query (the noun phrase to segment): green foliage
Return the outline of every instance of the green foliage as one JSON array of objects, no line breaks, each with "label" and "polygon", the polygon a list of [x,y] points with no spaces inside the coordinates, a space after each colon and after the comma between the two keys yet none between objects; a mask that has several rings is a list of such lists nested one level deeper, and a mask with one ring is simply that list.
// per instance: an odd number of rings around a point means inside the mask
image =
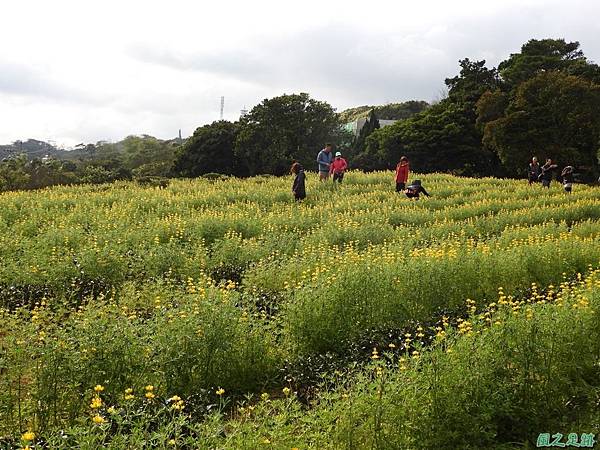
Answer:
[{"label": "green foliage", "polygon": [[411,165],[423,171],[444,171],[465,175],[522,175],[527,162],[533,154],[549,156],[580,168],[587,172],[589,180],[597,172],[598,128],[593,111],[598,110],[596,88],[600,79],[600,67],[586,60],[577,42],[568,43],[563,40],[530,40],[520,51],[498,65],[498,70],[485,68],[485,61],[460,60],[460,75],[445,80],[448,90],[448,98],[412,118],[377,131],[367,141],[367,149],[357,157],[358,166],[368,168],[391,168],[402,154],[411,158]]},{"label": "green foliage", "polygon": [[411,162],[412,167],[416,167],[419,171],[430,172],[436,171],[445,172],[453,172],[466,175],[489,174],[494,169],[495,159],[493,155],[481,147],[481,136],[474,123],[469,118],[471,107],[449,101],[444,101],[413,117],[381,129],[371,135],[367,142],[366,156],[379,162],[379,167],[392,168],[402,155],[406,155]]},{"label": "green foliage", "polygon": [[[491,303],[465,302],[470,315],[452,325],[445,316],[437,327],[418,327],[416,334],[406,334],[386,342],[383,348],[369,349],[370,362],[325,375],[313,402],[307,407],[292,389],[285,387],[239,401],[225,414],[230,392],[218,389],[205,394],[214,398],[214,409],[201,422],[189,413],[194,398],[176,396],[164,386],[135,386],[129,399],[110,395],[109,386],[89,387],[81,394],[91,409],[87,420],[59,432],[45,433],[43,440],[56,447],[67,441],[74,447],[128,448],[132,445],[225,448],[263,447],[290,448],[423,448],[505,449],[512,448],[533,448],[540,433],[599,433],[597,407],[600,374],[597,366],[600,338],[598,311],[600,304],[600,273],[596,270],[541,292],[535,283],[528,294],[518,298],[506,295],[501,288]],[[433,333],[431,347],[395,352],[394,348],[425,333]],[[39,433],[20,438],[39,443]]]},{"label": "green foliage", "polygon": [[361,129],[353,145],[353,151],[355,155],[359,155],[353,163],[365,170],[375,170],[379,167],[367,158],[363,157],[361,159],[361,153],[365,153],[367,139],[372,133],[380,128],[380,123],[373,109],[371,110],[364,125]]},{"label": "green foliage", "polygon": [[[168,174],[168,170],[173,163],[175,152],[175,147],[164,141],[162,141],[151,136],[143,135],[145,136],[129,136],[119,143],[122,147],[124,166],[129,169],[133,169],[152,164],[162,164],[166,165],[168,169],[162,171]],[[160,175],[157,173],[152,173],[152,175]]]},{"label": "green foliage", "polygon": [[448,98],[452,101],[458,103],[472,105],[476,102],[483,93],[489,90],[494,90],[499,84],[498,74],[495,68],[489,69],[485,67],[485,60],[479,61],[470,61],[467,57],[459,62],[461,69],[459,75],[445,80],[445,83],[448,88]]},{"label": "green foliage", "polygon": [[19,155],[19,156],[11,158],[0,163],[0,190],[6,191],[13,190],[24,189],[32,176],[27,171],[27,159],[25,155]]},{"label": "green foliage", "polygon": [[476,103],[477,123],[478,127],[482,132],[486,123],[496,120],[502,117],[509,103],[509,99],[507,94],[498,89],[498,90],[484,92]]},{"label": "green foliage", "polygon": [[563,39],[544,39],[540,40],[532,39],[522,46],[520,53],[513,54],[506,60],[499,64],[498,69],[502,79],[510,89],[515,89],[522,83],[534,77],[542,72],[559,71],[569,74],[581,76],[600,84],[600,67],[588,61],[579,48],[579,42],[567,42]]},{"label": "green foliage", "polygon": [[314,166],[317,153],[326,142],[339,140],[340,135],[338,118],[333,109],[328,103],[311,99],[307,93],[286,95],[264,100],[240,120],[240,131],[236,139],[234,155],[244,165],[242,175],[254,175],[261,173],[281,175],[288,172],[292,160],[297,160],[306,167]]},{"label": "green foliage", "polygon": [[188,177],[193,177],[210,173],[219,173],[232,175],[239,173],[239,165],[234,156],[234,144],[239,131],[239,125],[226,121],[219,121],[196,129],[192,137],[188,139],[178,154],[174,169],[176,173]]},{"label": "green foliage", "polygon": [[560,72],[544,72],[521,84],[509,104],[504,114],[497,118],[497,107],[493,115],[485,111],[484,100],[480,102],[481,121],[486,122],[484,130],[484,142],[496,151],[504,164],[515,175],[522,173],[533,153],[541,158],[549,157],[563,165],[583,166],[594,172],[597,167],[597,152],[600,139],[600,119],[597,113],[600,108],[600,86],[574,76],[566,75]]},{"label": "green foliage", "polygon": [[448,98],[412,117],[377,131],[371,135],[367,141],[367,147],[362,159],[371,162],[377,168],[393,168],[402,155],[407,155],[412,166],[423,172],[442,171],[465,175],[485,175],[499,172],[497,157],[483,146],[481,142],[482,135],[475,122],[475,103],[484,92],[498,85],[498,79],[495,69],[487,69],[484,61],[471,62],[468,58],[460,61],[461,71],[459,75],[446,81],[449,91]]},{"label": "green foliage", "polygon": [[[133,178],[140,179],[151,177],[159,177],[164,178],[172,175],[172,166],[177,146],[174,142],[162,141],[150,136],[129,136],[122,141],[115,143],[82,144],[72,151],[54,151],[42,142],[30,140],[22,146],[28,152],[11,156],[0,162],[0,191],[36,189],[57,185],[65,185],[85,183],[98,184]],[[31,155],[36,155],[43,151],[48,151],[51,156],[37,157],[30,159]]]},{"label": "green foliage", "polygon": [[29,161],[24,153],[0,162],[0,191],[16,190],[21,189],[36,189],[59,184],[74,184],[80,181],[74,170],[73,164],[66,163],[53,159],[34,159]]}]

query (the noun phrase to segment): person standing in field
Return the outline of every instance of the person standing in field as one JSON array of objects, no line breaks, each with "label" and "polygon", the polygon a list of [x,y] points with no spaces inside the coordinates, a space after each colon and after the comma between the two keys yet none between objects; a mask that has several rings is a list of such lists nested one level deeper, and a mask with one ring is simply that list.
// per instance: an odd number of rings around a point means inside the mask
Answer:
[{"label": "person standing in field", "polygon": [[323,149],[318,153],[317,160],[320,181],[326,181],[329,177],[330,172],[330,168],[332,161],[332,153],[331,155],[332,148],[331,144],[327,143],[324,149]]},{"label": "person standing in field", "polygon": [[396,180],[396,192],[404,192],[408,178],[409,170],[409,162],[407,156],[402,156],[399,163],[397,164],[395,182]]},{"label": "person standing in field", "polygon": [[552,160],[549,158],[547,158],[546,162],[541,168],[541,172],[538,178],[542,181],[542,187],[549,188],[550,186],[553,175],[553,171],[557,168],[557,165],[552,163]]},{"label": "person standing in field", "polygon": [[404,191],[404,192],[408,198],[414,198],[418,200],[421,193],[428,197],[430,197],[430,195],[421,184],[421,180],[414,180]]},{"label": "person standing in field", "polygon": [[529,185],[532,185],[531,184],[539,181],[538,179],[541,173],[541,170],[537,157],[534,156],[529,164],[528,169],[528,175]]},{"label": "person standing in field", "polygon": [[348,166],[347,162],[342,156],[341,152],[337,151],[335,155],[335,159],[333,161],[330,166],[330,174],[333,174],[333,182],[335,183],[336,181],[341,184],[343,180],[344,174]]},{"label": "person standing in field", "polygon": [[295,161],[291,168],[291,173],[296,175],[295,176],[292,187],[292,192],[296,201],[302,200],[306,197],[305,178],[305,174],[303,168],[301,164]]},{"label": "person standing in field", "polygon": [[574,180],[574,168],[571,166],[567,166],[562,170],[561,175],[563,185],[565,192],[569,193],[569,195],[572,191],[572,187]]}]

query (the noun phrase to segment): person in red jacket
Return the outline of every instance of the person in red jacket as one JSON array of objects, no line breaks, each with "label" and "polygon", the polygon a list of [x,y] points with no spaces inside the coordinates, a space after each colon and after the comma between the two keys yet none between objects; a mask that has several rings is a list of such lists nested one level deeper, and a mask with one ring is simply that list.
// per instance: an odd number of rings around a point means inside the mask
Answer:
[{"label": "person in red jacket", "polygon": [[333,182],[341,183],[343,181],[343,177],[348,165],[345,159],[342,157],[341,152],[336,152],[334,161],[330,164],[330,174],[333,174]]},{"label": "person in red jacket", "polygon": [[395,177],[396,185],[396,192],[403,192],[405,188],[408,179],[409,169],[409,162],[407,156],[402,156],[396,168],[396,179]]}]

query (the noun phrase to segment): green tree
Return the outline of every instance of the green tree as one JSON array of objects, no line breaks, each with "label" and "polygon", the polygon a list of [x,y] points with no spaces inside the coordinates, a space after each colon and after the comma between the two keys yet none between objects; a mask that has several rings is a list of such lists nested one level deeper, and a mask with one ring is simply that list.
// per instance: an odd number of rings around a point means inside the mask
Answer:
[{"label": "green tree", "polygon": [[448,78],[444,81],[448,89],[448,99],[455,103],[461,103],[468,104],[473,107],[483,93],[487,91],[496,89],[500,83],[496,68],[488,69],[485,65],[485,60],[477,61],[472,61],[467,58],[459,61],[461,69],[459,75],[452,78]]},{"label": "green tree", "polygon": [[481,130],[476,126],[476,109],[477,101],[485,91],[498,89],[499,83],[497,70],[487,68],[484,61],[474,61],[464,59],[458,62],[461,68],[459,75],[445,80],[448,90],[448,98],[412,117],[376,131],[367,140],[367,148],[362,157],[367,161],[375,161],[379,167],[394,167],[402,154],[408,156],[414,169],[422,172],[433,171],[446,171],[466,175],[487,175],[499,172],[499,161],[490,149],[483,147]]},{"label": "green tree", "polygon": [[66,170],[62,162],[56,159],[43,160],[36,158],[26,164],[25,169],[29,175],[27,183],[21,188],[30,189],[37,189],[49,186],[64,184],[73,184],[78,182],[76,175],[71,171]]},{"label": "green tree", "polygon": [[367,141],[367,155],[388,167],[393,167],[398,161],[401,155],[407,155],[413,168],[421,172],[451,172],[464,175],[477,175],[491,173],[497,166],[496,157],[481,146],[481,134],[469,117],[468,105],[444,101],[411,118],[381,129],[371,135]]},{"label": "green tree", "polygon": [[154,175],[164,174],[168,174],[174,162],[177,146],[170,142],[158,139],[154,137],[146,135],[140,136],[129,136],[116,144],[117,149],[122,155],[121,159],[124,167],[130,170],[135,170]]},{"label": "green tree", "polygon": [[197,128],[194,133],[184,144],[176,158],[174,165],[174,172],[182,176],[193,177],[212,172],[234,175],[238,175],[238,165],[235,160],[234,153],[234,146],[239,130],[238,124],[226,121],[216,121],[211,124]]},{"label": "green tree", "polygon": [[96,165],[89,165],[84,168],[80,176],[80,180],[82,183],[97,184],[108,183],[117,180],[118,178],[115,172],[108,170],[102,166]]},{"label": "green tree", "polygon": [[484,142],[495,150],[506,167],[515,175],[521,174],[527,162],[534,153],[543,158],[550,157],[565,165],[576,165],[588,167],[592,172],[596,172],[598,164],[597,157],[598,146],[600,139],[600,85],[581,78],[556,71],[540,73],[519,86],[504,115],[485,124],[484,131]]},{"label": "green tree", "polygon": [[507,94],[498,89],[494,91],[487,91],[481,95],[476,104],[477,124],[482,131],[485,123],[495,120],[503,116],[509,102],[509,98]]},{"label": "green tree", "polygon": [[353,146],[356,153],[362,153],[365,149],[367,137],[376,130],[380,128],[380,123],[374,111],[375,110],[371,110],[363,126],[360,131],[358,136]]},{"label": "green tree", "polygon": [[0,190],[5,191],[23,189],[25,188],[31,177],[27,170],[28,159],[25,154],[20,154],[15,156],[14,156],[0,162]]},{"label": "green tree", "polygon": [[374,151],[369,151],[367,145],[369,137],[376,131],[380,129],[380,124],[373,109],[372,109],[352,146],[352,153],[354,157],[353,165],[366,171],[386,169],[388,166],[382,157],[381,153],[376,150]]},{"label": "green tree", "polygon": [[532,39],[522,46],[520,53],[511,54],[509,58],[499,64],[498,69],[502,79],[508,88],[514,90],[522,83],[543,72],[552,71],[561,71],[569,74],[581,76],[597,83],[600,82],[600,67],[588,61],[581,50],[579,42],[567,42],[563,39],[544,39],[540,40]]},{"label": "green tree", "polygon": [[243,175],[254,175],[260,173],[283,174],[288,171],[292,160],[296,160],[309,168],[314,167],[317,153],[327,141],[338,143],[342,136],[337,115],[334,110],[328,103],[315,100],[305,93],[286,95],[264,100],[240,120],[240,131],[236,138],[234,154],[239,161],[243,163],[242,171]]}]

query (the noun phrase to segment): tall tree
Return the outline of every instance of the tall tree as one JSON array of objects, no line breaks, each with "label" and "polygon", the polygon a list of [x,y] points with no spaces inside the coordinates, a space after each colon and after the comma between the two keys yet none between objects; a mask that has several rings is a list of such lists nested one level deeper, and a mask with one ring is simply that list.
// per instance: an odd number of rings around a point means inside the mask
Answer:
[{"label": "tall tree", "polygon": [[581,78],[555,71],[540,73],[519,86],[504,115],[486,123],[484,127],[484,142],[496,151],[504,164],[515,175],[520,175],[532,154],[558,160],[560,164],[586,166],[593,172],[597,171],[598,164],[597,153],[600,141],[600,85]]},{"label": "tall tree", "polygon": [[459,62],[461,69],[457,76],[445,80],[448,90],[448,97],[437,104],[410,118],[375,132],[367,139],[366,159],[379,162],[380,167],[393,167],[402,154],[408,156],[413,167],[419,171],[448,171],[468,175],[487,175],[498,171],[498,159],[491,151],[482,145],[482,132],[476,125],[476,102],[484,92],[498,88],[499,82],[497,71],[486,67],[484,61],[474,61],[464,59]]},{"label": "tall tree", "polygon": [[464,104],[444,101],[411,118],[381,129],[371,135],[367,142],[367,154],[374,160],[380,161],[388,168],[397,163],[401,155],[407,155],[413,168],[421,172],[451,172],[464,175],[477,175],[488,174],[496,170],[497,164],[495,156],[481,146],[481,134],[470,117],[469,112]]},{"label": "tall tree", "polygon": [[358,135],[354,144],[354,151],[357,153],[363,152],[365,149],[367,137],[376,130],[380,128],[380,124],[374,110],[372,109],[367,117],[365,122]]},{"label": "tall tree", "polygon": [[570,74],[582,76],[596,83],[600,82],[600,67],[588,61],[581,50],[579,42],[567,42],[563,39],[544,39],[540,40],[532,39],[522,46],[520,53],[511,54],[509,58],[499,64],[498,69],[502,79],[506,83],[506,87],[513,90],[517,89],[520,84],[543,72],[550,71],[560,71]]},{"label": "tall tree", "polygon": [[174,170],[177,174],[188,177],[193,177],[212,172],[234,175],[238,175],[238,168],[234,156],[234,147],[239,128],[237,123],[233,123],[226,121],[219,121],[197,128],[194,133],[186,142],[180,150],[174,164]]},{"label": "tall tree", "polygon": [[240,131],[236,139],[234,152],[236,157],[244,166],[243,171],[244,175],[254,175],[259,173],[282,174],[288,171],[292,160],[297,160],[307,167],[314,167],[316,155],[326,142],[339,140],[340,134],[340,125],[334,110],[328,103],[315,100],[305,93],[286,95],[264,100],[240,120]]},{"label": "tall tree", "polygon": [[448,89],[448,98],[451,102],[467,104],[473,106],[482,94],[488,90],[493,90],[497,88],[500,82],[496,68],[489,69],[485,66],[486,60],[474,61],[466,58],[458,62],[461,68],[459,75],[452,78],[448,78],[444,81]]},{"label": "tall tree", "polygon": [[354,142],[352,148],[352,153],[354,156],[354,160],[353,165],[367,171],[384,169],[388,167],[388,165],[377,150],[373,150],[369,151],[367,147],[368,139],[376,131],[380,129],[379,121],[375,113],[374,109],[371,109],[364,124]]}]

